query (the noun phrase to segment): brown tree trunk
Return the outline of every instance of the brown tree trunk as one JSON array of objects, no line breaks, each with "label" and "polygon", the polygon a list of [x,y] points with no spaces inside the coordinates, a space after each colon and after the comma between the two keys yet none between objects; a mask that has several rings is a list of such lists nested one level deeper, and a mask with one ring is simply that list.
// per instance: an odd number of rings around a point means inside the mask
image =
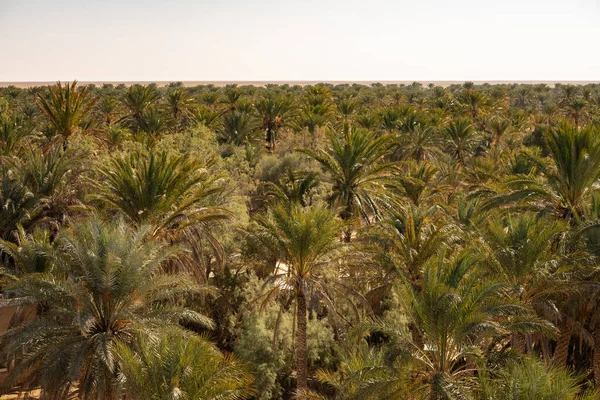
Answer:
[{"label": "brown tree trunk", "polygon": [[301,392],[307,390],[308,386],[308,372],[307,349],[307,345],[306,341],[307,337],[307,308],[306,299],[303,291],[299,288],[297,291],[297,311],[296,350],[296,360],[297,382],[297,392]]},{"label": "brown tree trunk", "polygon": [[569,347],[573,329],[573,325],[570,321],[566,321],[561,327],[559,336],[557,342],[553,357],[553,363],[560,367],[564,367],[566,364],[569,352]]},{"label": "brown tree trunk", "polygon": [[594,343],[593,362],[593,367],[594,377],[596,388],[600,388],[600,329],[596,328],[593,334]]},{"label": "brown tree trunk", "polygon": [[527,345],[525,337],[522,334],[518,333],[514,333],[512,334],[511,347],[514,349],[524,354],[526,354],[527,350]]}]

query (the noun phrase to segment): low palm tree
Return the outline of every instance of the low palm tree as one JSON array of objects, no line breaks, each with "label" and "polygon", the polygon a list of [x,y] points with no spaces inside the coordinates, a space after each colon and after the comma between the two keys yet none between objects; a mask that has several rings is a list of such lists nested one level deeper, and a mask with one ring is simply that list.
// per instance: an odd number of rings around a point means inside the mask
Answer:
[{"label": "low palm tree", "polygon": [[489,373],[481,374],[479,379],[481,390],[476,398],[483,400],[492,398],[499,400],[511,400],[515,399],[528,400],[546,399],[551,400],[590,400],[598,398],[600,394],[596,391],[587,389],[581,382],[581,378],[566,370],[558,367],[545,364],[534,358],[528,358],[520,360],[514,360],[499,370]]},{"label": "low palm tree", "polygon": [[[422,290],[416,291],[410,282],[406,281],[397,288],[398,312],[385,319],[372,323],[368,323],[358,332],[368,336],[378,332],[383,343],[369,351],[360,345],[350,352],[352,358],[343,360],[343,364],[350,364],[340,372],[352,372],[347,375],[334,374],[326,375],[319,373],[321,380],[337,382],[337,386],[352,388],[351,399],[416,399],[439,400],[474,398],[478,392],[477,371],[477,361],[484,357],[483,346],[511,331],[549,328],[535,318],[532,311],[512,301],[505,296],[503,285],[483,280],[483,274],[477,267],[475,258],[464,252],[447,259],[440,258],[431,260],[424,268]],[[343,392],[340,398],[347,398]]]},{"label": "low palm tree", "polygon": [[[566,335],[559,338],[554,354],[557,364],[565,366],[572,327],[568,324],[569,317],[560,314],[556,303],[557,293],[564,290],[560,277],[556,273],[560,265],[557,254],[552,251],[551,246],[565,230],[565,226],[555,221],[549,221],[531,213],[525,213],[517,216],[508,215],[504,218],[494,218],[489,220],[487,229],[484,235],[489,251],[491,266],[494,272],[506,286],[508,294],[517,301],[532,307],[540,317],[557,324],[562,321],[561,332]],[[521,336],[515,336],[513,346],[522,351],[532,352],[532,339],[525,341]],[[550,357],[547,340],[542,343],[546,357]]]},{"label": "low palm tree", "polygon": [[118,380],[119,367],[114,347],[119,343],[129,343],[138,331],[156,332],[184,321],[210,326],[211,322],[207,317],[182,307],[182,295],[188,296],[201,291],[186,275],[163,275],[158,273],[163,263],[176,255],[177,249],[169,248],[159,242],[148,240],[145,229],[133,230],[123,224],[111,225],[92,219],[78,224],[72,231],[63,233],[57,240],[56,250],[40,249],[53,265],[49,273],[27,275],[21,278],[13,289],[18,295],[38,304],[39,318],[8,331],[2,338],[4,352],[16,362],[4,385],[20,384],[25,391],[39,386],[45,399],[67,399],[74,390],[81,399],[119,399],[122,393]]},{"label": "low palm tree", "polygon": [[111,209],[120,213],[134,226],[150,225],[150,235],[166,238],[173,243],[184,243],[192,252],[188,257],[180,259],[178,265],[194,274],[199,282],[206,282],[211,272],[212,265],[216,262],[218,267],[223,255],[221,243],[213,233],[214,227],[229,218],[230,212],[220,205],[224,187],[220,182],[221,176],[209,172],[210,164],[204,164],[187,155],[171,156],[165,152],[155,153],[133,152],[127,157],[116,157],[99,170],[100,179],[94,183],[98,190],[92,198]]},{"label": "low palm tree", "polygon": [[204,338],[196,335],[186,334],[180,330],[173,330],[157,337],[148,337],[139,332],[131,344],[117,343],[116,350],[119,367],[126,393],[135,399],[160,400],[185,399],[207,399],[240,400],[250,397],[252,378],[246,368],[232,357],[222,355],[216,347]]}]

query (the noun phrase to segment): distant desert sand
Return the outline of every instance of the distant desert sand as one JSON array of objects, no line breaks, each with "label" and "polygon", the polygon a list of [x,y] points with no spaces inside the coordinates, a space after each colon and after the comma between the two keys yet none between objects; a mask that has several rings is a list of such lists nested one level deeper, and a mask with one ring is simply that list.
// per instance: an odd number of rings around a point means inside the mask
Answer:
[{"label": "distant desert sand", "polygon": [[[245,85],[262,86],[269,84],[283,85],[284,84],[305,86],[306,85],[314,85],[319,83],[338,84],[353,84],[370,85],[374,83],[380,83],[385,85],[396,84],[404,84],[409,85],[415,81],[334,81],[330,80],[318,81],[301,81],[297,80],[295,81],[182,81],[184,86],[188,87],[212,84],[216,86],[223,86],[233,84],[241,86]],[[492,80],[488,81],[471,81],[478,85],[487,83],[492,85],[497,84],[545,84],[552,87],[558,83],[562,84],[583,85],[600,83],[600,81],[515,81]],[[124,84],[128,86],[134,84],[144,84],[155,83],[159,86],[164,86],[177,81],[79,81],[80,84],[93,84],[100,86],[103,84]],[[48,81],[50,82],[0,82],[0,87],[14,86],[18,88],[24,88],[51,85],[56,82]],[[416,81],[426,86],[432,83],[437,86],[447,87],[451,85],[464,83],[466,81]]]}]

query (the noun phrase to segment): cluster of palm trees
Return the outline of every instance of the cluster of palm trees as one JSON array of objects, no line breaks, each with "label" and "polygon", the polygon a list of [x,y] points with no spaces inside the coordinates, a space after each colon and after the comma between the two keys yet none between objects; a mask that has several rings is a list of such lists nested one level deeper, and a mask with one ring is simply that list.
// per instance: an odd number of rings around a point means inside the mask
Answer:
[{"label": "cluster of palm trees", "polygon": [[[6,393],[40,389],[44,398],[121,399],[237,399],[241,398],[370,399],[597,399],[600,386],[600,280],[600,86],[456,85],[446,88],[420,85],[214,86],[78,86],[76,82],[24,90],[0,88],[0,254],[2,295],[24,299],[30,306],[15,318],[0,343],[9,373],[1,387]],[[275,317],[261,322],[272,338],[266,353],[242,351],[240,343],[250,343],[266,309],[276,309]],[[290,337],[292,354],[273,364],[272,355],[286,351],[280,339],[283,331]],[[332,356],[327,362],[318,359],[324,352]],[[321,339],[330,334],[335,346]]]}]

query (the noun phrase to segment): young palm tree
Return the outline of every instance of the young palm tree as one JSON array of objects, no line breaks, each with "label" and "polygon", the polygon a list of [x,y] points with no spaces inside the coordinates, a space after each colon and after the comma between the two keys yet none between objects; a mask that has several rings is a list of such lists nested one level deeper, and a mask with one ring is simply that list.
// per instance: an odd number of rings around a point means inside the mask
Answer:
[{"label": "young palm tree", "polygon": [[160,93],[155,86],[150,85],[146,86],[136,84],[131,86],[123,96],[121,100],[128,113],[128,118],[133,119],[134,122],[140,119],[144,111],[150,106],[155,104],[161,97]]},{"label": "young palm tree", "polygon": [[279,184],[275,184],[271,182],[267,182],[266,196],[291,207],[297,205],[304,207],[310,205],[311,192],[318,186],[317,173],[313,172],[304,173],[300,172],[295,172],[288,169],[285,174],[280,180]]},{"label": "young palm tree", "polygon": [[116,350],[119,367],[126,393],[134,399],[161,400],[184,399],[207,399],[240,400],[250,397],[252,378],[243,366],[230,356],[224,356],[210,342],[199,336],[186,334],[178,330],[174,330],[156,338],[138,333],[132,344],[117,343]]},{"label": "young palm tree", "polygon": [[389,206],[390,200],[385,189],[385,184],[389,182],[395,164],[384,161],[393,143],[391,136],[378,136],[365,130],[353,129],[347,134],[341,137],[333,132],[329,132],[329,147],[325,150],[318,150],[300,149],[300,151],[310,156],[320,163],[325,170],[329,173],[333,182],[333,193],[331,203],[342,208],[340,216],[343,220],[347,221],[360,218],[367,223],[380,218],[383,208]]},{"label": "young palm tree", "polygon": [[77,81],[70,83],[66,83],[65,87],[58,81],[56,85],[49,88],[49,92],[47,97],[41,93],[37,93],[38,106],[48,121],[62,141],[66,143],[69,137],[78,132],[80,126],[88,116],[96,101],[96,98],[90,98],[90,88],[85,86],[79,90],[77,88]]},{"label": "young palm tree", "polygon": [[328,298],[325,282],[327,268],[341,256],[344,248],[339,239],[343,225],[336,217],[336,213],[330,210],[311,206],[306,208],[295,204],[290,206],[278,205],[271,207],[266,215],[257,219],[258,225],[255,237],[268,248],[283,267],[283,271],[275,274],[268,280],[275,285],[266,298],[273,298],[280,290],[291,290],[296,302],[296,360],[297,392],[303,392],[308,388],[307,321],[308,303],[311,293],[319,293]]},{"label": "young palm tree", "polygon": [[10,330],[1,338],[5,353],[16,361],[5,384],[21,384],[24,390],[40,387],[44,398],[57,399],[68,398],[71,392],[76,391],[81,399],[119,399],[121,390],[117,379],[119,370],[115,350],[116,343],[128,343],[138,331],[157,331],[184,321],[192,321],[210,326],[211,321],[202,315],[181,307],[180,296],[201,292],[186,275],[171,276],[158,274],[161,264],[176,255],[177,250],[147,239],[146,230],[132,230],[122,224],[112,226],[93,219],[78,224],[73,230],[60,236],[55,250],[40,249],[53,265],[49,273],[23,276],[14,289],[19,295],[39,304],[40,315],[38,319]]},{"label": "young palm tree", "polygon": [[397,148],[395,152],[396,157],[400,159],[412,159],[418,162],[434,159],[442,153],[440,147],[440,138],[433,127],[425,126],[419,124],[406,133],[399,135]]},{"label": "young palm tree", "polygon": [[29,137],[33,136],[32,130],[25,122],[23,118],[14,118],[3,120],[0,117],[0,157],[16,154]]},{"label": "young palm tree", "polygon": [[540,399],[555,400],[590,400],[597,399],[600,393],[587,389],[582,383],[580,378],[566,370],[553,366],[545,365],[534,358],[525,358],[519,361],[513,361],[499,371],[492,374],[480,374],[481,391],[476,398],[483,400],[492,398],[499,400],[536,400]]}]

